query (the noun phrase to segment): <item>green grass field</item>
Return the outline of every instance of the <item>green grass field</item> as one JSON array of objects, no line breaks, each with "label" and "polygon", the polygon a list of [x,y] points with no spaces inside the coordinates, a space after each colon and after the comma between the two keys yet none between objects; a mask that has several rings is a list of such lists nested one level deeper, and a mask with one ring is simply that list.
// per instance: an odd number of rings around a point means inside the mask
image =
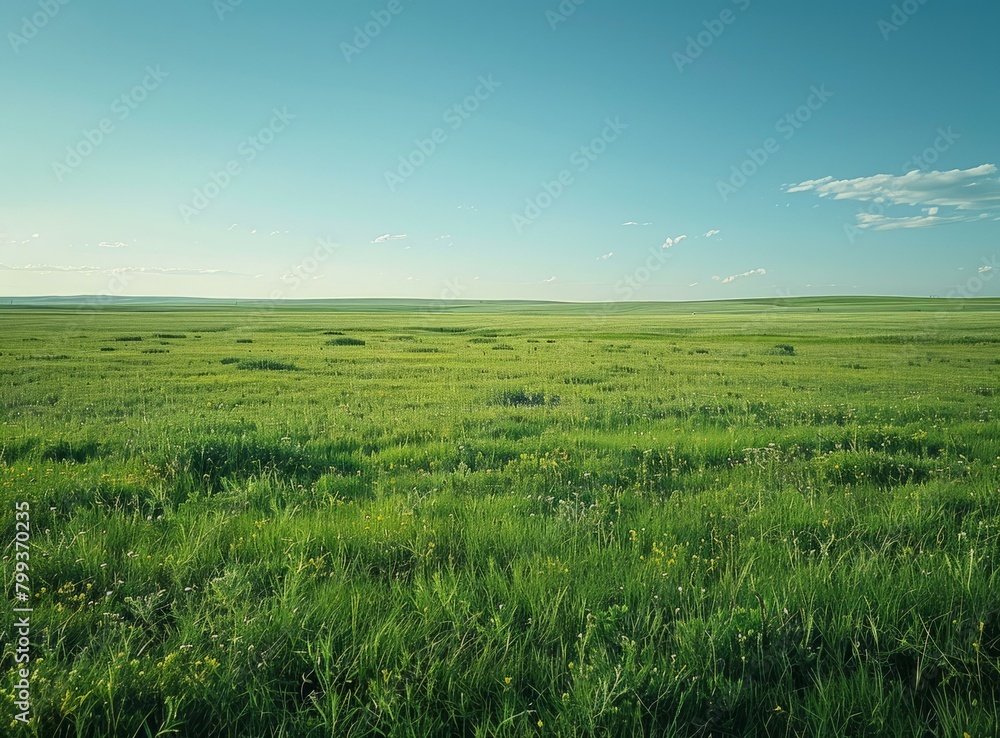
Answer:
[{"label": "green grass field", "polygon": [[987,738],[1000,733],[1000,426],[1000,300],[947,301],[870,298],[624,306],[361,303],[294,305],[138,304],[93,311],[20,305],[0,307],[0,463],[7,623],[15,622],[15,504],[30,502],[31,724],[15,721],[15,632],[4,628],[2,734],[42,738],[182,736],[925,736]]}]

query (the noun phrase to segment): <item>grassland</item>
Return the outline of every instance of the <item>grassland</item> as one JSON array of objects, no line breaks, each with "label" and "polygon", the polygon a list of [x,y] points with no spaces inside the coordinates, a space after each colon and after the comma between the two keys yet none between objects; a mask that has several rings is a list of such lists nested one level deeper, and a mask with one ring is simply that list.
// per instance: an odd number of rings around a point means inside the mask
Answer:
[{"label": "grassland", "polygon": [[14,504],[31,502],[32,724],[11,721],[14,678],[10,628],[4,634],[2,734],[37,737],[200,736],[997,736],[1000,711],[1000,432],[1000,301],[948,302],[871,299],[657,306],[451,305],[448,310],[409,305],[355,306],[133,305],[97,311],[19,306],[0,307],[0,479],[7,623],[13,622]]}]

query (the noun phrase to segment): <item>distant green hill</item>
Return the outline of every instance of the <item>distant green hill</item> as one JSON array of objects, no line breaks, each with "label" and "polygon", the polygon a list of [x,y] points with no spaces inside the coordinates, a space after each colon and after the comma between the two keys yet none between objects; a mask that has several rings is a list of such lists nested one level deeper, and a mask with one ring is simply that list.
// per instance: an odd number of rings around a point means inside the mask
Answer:
[{"label": "distant green hill", "polygon": [[517,314],[590,315],[602,313],[656,315],[696,313],[757,313],[765,311],[896,312],[957,310],[1000,311],[1000,298],[991,297],[964,299],[875,296],[766,298],[713,301],[673,302],[557,302],[510,300],[432,300],[375,298],[357,299],[281,300],[276,301],[173,297],[41,296],[1,298],[0,309],[48,308],[147,311],[198,309],[234,310],[251,309],[299,310],[359,313],[409,312],[416,313],[506,313]]}]

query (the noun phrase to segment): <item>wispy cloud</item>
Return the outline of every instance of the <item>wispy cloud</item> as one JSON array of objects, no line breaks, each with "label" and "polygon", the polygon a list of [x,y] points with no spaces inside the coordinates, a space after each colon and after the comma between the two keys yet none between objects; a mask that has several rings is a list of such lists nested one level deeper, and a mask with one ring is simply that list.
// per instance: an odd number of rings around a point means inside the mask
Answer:
[{"label": "wispy cloud", "polygon": [[124,248],[128,247],[128,244],[123,242],[101,242],[98,247],[107,248]]},{"label": "wispy cloud", "polygon": [[110,268],[91,266],[29,264],[17,266],[0,263],[0,271],[24,271],[42,273],[69,272],[74,273],[138,274],[148,274],[174,276],[229,276],[250,277],[255,275],[224,270],[151,267],[126,267]]},{"label": "wispy cloud", "polygon": [[93,272],[111,271],[103,268],[83,266],[63,266],[32,264],[20,266],[16,266],[0,263],[0,270],[9,271],[57,272]]},{"label": "wispy cloud", "polygon": [[723,278],[715,276],[712,279],[716,281],[721,281],[722,284],[728,284],[747,277],[756,276],[762,276],[766,275],[766,270],[762,268],[758,268],[739,274],[733,275]]},{"label": "wispy cloud", "polygon": [[605,261],[611,258],[614,254],[614,252],[609,252],[609,253],[602,255],[598,257],[597,258],[598,261]]},{"label": "wispy cloud", "polygon": [[688,237],[685,235],[681,235],[674,238],[667,238],[663,244],[661,248],[667,249],[671,248],[677,245]]},{"label": "wispy cloud", "polygon": [[978,268],[978,273],[980,274],[987,273],[993,271],[994,267],[990,265],[989,265]]},{"label": "wispy cloud", "polygon": [[[856,213],[856,218],[859,228],[878,231],[932,227],[939,225],[967,222],[984,219],[989,216],[984,213],[977,215],[958,215],[940,216],[931,214],[908,216],[890,216],[880,213],[862,213]],[[938,211],[937,207],[929,210]]]},{"label": "wispy cloud", "polygon": [[557,281],[557,278],[558,277],[554,276],[548,279],[544,280],[543,279],[543,283],[548,284],[555,283],[553,282]]},{"label": "wispy cloud", "polygon": [[374,244],[379,244],[384,243],[390,241],[406,239],[407,235],[406,234],[396,235],[384,234],[370,242]]},{"label": "wispy cloud", "polygon": [[148,267],[128,267],[111,270],[113,272],[120,272],[150,274],[173,276],[227,276],[252,277],[256,275],[225,270],[213,269],[196,269],[174,268]]},{"label": "wispy cloud", "polygon": [[[967,222],[988,216],[981,211],[992,211],[1000,208],[1000,180],[995,164],[984,164],[967,170],[933,171],[912,171],[904,175],[883,174],[846,180],[836,180],[831,176],[785,186],[784,190],[789,193],[812,192],[823,198],[877,203],[882,205],[922,207],[923,215],[890,216],[884,214],[862,213],[857,214],[858,226],[863,229],[888,230],[907,228],[924,228],[948,223]],[[948,214],[941,214],[940,208],[949,208]]]},{"label": "wispy cloud", "polygon": [[712,229],[705,233],[704,236],[706,238],[711,238],[720,233],[720,230],[714,229]]}]

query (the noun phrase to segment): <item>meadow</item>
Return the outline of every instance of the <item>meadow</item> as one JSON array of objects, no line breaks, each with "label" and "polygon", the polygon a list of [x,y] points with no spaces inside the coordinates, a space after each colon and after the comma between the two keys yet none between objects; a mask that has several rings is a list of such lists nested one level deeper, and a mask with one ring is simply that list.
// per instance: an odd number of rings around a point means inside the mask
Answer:
[{"label": "meadow", "polygon": [[[131,305],[81,311],[67,306],[0,306],[0,493],[5,584],[0,734],[38,738],[193,736],[408,736],[996,736],[1000,731],[1000,320],[1000,300],[826,299],[614,307],[472,304]],[[31,503],[31,723],[14,721],[15,504]]]}]

